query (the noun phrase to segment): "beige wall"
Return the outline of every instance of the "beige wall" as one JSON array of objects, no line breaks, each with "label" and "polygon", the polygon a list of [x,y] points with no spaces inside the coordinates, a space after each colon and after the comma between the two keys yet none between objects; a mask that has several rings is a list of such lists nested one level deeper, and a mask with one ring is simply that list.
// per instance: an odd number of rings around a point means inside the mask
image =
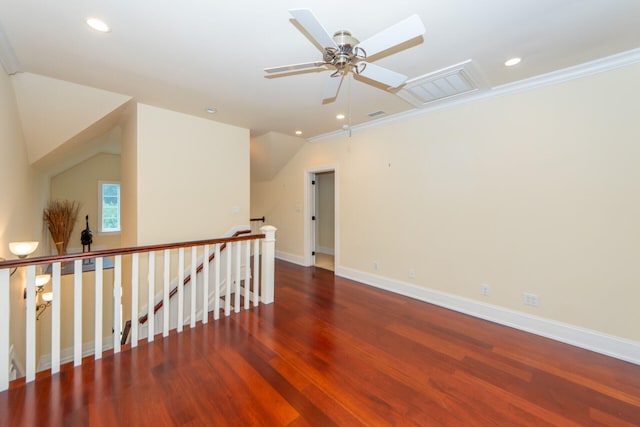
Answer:
[{"label": "beige wall", "polygon": [[[69,200],[79,202],[80,206],[78,219],[74,227],[68,248],[68,252],[82,252],[82,247],[80,241],[80,233],[86,226],[85,215],[89,215],[89,225],[93,232],[93,239],[92,250],[98,250],[116,248],[120,247],[120,233],[100,233],[99,228],[99,181],[120,181],[120,155],[100,153],[51,178],[51,200]],[[50,253],[57,253],[53,245],[50,249]]]},{"label": "beige wall", "polygon": [[249,225],[249,130],[146,105],[138,104],[137,116],[137,244],[154,244],[219,237],[236,225]]},{"label": "beige wall", "polygon": [[[0,180],[2,187],[0,194],[0,258],[14,258],[8,247],[8,242],[23,240],[41,240],[42,232],[42,225],[41,221],[43,198],[40,188],[42,181],[41,175],[28,166],[27,151],[20,124],[18,111],[10,77],[0,71]],[[22,296],[24,287],[24,269],[19,269],[11,279],[11,308],[12,312],[11,331],[11,342],[15,347],[17,357],[24,366],[25,344],[24,321],[24,301]],[[41,253],[40,248],[35,254]]]},{"label": "beige wall", "polygon": [[138,191],[137,164],[138,160],[137,143],[137,103],[131,103],[123,114],[121,126],[121,209],[121,223],[122,227],[121,236],[121,243],[125,248],[137,245],[137,208],[138,204],[137,199]]},{"label": "beige wall", "polygon": [[[132,98],[128,96],[30,73],[19,73],[13,76],[13,83],[17,96],[20,117],[25,133],[29,163],[34,164],[52,152],[68,144],[71,139],[94,125],[104,117],[124,104]],[[82,145],[87,144],[86,140],[78,141]]]},{"label": "beige wall", "polygon": [[[272,182],[254,184],[251,210],[265,215],[278,230],[277,250],[296,256],[303,256],[304,170],[336,164],[341,169],[336,181],[340,208],[340,266],[527,313],[640,342],[640,313],[636,306],[640,298],[638,250],[640,246],[640,127],[637,114],[640,110],[640,64],[600,74],[415,117],[324,141],[306,145]],[[541,300],[538,309],[522,305],[522,292],[536,293]],[[481,283],[491,285],[491,297],[480,297]],[[409,277],[409,270],[415,270],[415,279]]]}]

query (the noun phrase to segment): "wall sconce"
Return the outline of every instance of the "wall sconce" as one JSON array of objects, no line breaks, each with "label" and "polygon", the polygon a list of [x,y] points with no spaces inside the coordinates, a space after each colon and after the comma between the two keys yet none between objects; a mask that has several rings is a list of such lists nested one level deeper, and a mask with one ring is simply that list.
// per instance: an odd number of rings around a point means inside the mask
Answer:
[{"label": "wall sconce", "polygon": [[25,258],[36,250],[39,244],[39,241],[22,241],[20,242],[10,242],[9,247],[10,251],[19,258]]},{"label": "wall sconce", "polygon": [[36,320],[40,320],[39,319],[42,314],[46,309],[46,308],[50,306],[53,299],[53,293],[51,292],[46,292],[41,295],[41,297],[42,303],[37,305],[36,308]]},{"label": "wall sconce", "polygon": [[[21,259],[25,258],[36,250],[39,244],[39,241],[21,241],[19,242],[9,242],[9,248],[11,253]],[[17,268],[16,266],[10,273],[11,276],[16,272]],[[4,261],[4,258],[0,258],[0,261]]]},{"label": "wall sconce", "polygon": [[[40,298],[41,302],[36,304],[36,320],[38,320],[44,311],[50,306],[53,299],[53,295],[52,292],[44,292],[44,287],[51,279],[51,274],[41,274],[36,276],[35,280],[36,292],[36,299],[40,293],[41,294]],[[27,296],[27,291],[25,287],[24,294],[25,300]]]}]

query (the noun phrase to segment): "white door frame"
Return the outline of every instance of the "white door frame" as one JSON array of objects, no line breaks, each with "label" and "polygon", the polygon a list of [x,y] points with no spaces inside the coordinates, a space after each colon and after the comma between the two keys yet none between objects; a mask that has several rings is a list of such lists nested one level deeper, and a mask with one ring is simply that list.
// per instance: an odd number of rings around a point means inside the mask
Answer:
[{"label": "white door frame", "polygon": [[315,188],[312,182],[317,173],[330,172],[334,172],[334,219],[335,223],[334,230],[334,258],[335,268],[339,267],[339,255],[340,249],[339,238],[340,234],[339,217],[340,208],[339,203],[340,199],[339,194],[339,169],[337,164],[320,167],[305,169],[304,187],[304,266],[311,266],[315,264],[315,257],[312,253],[314,249],[313,244],[314,229],[315,225],[311,218],[316,213],[311,211],[315,204]]}]

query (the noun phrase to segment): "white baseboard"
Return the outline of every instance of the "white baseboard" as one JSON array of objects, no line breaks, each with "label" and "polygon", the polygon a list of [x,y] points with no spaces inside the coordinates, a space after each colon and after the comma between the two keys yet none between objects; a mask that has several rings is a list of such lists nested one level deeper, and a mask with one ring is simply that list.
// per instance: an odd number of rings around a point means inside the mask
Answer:
[{"label": "white baseboard", "polygon": [[416,285],[387,278],[344,267],[336,267],[335,275],[350,279],[368,285],[409,297],[500,324],[549,338],[561,342],[596,352],[632,363],[640,365],[640,342],[633,341],[577,326],[547,319],[489,304],[421,287]]},{"label": "white baseboard", "polygon": [[[60,354],[60,361],[61,365],[74,361],[74,354],[73,347],[68,347],[70,348],[63,349]],[[41,355],[38,365],[38,371],[46,370],[51,368],[51,354]],[[82,344],[82,356],[83,358],[94,354],[95,345],[93,341]],[[113,349],[113,339],[111,335],[103,339],[103,344],[102,346],[103,352]]]},{"label": "white baseboard", "polygon": [[305,264],[305,262],[304,257],[299,256],[284,252],[280,251],[275,251],[275,258],[296,264],[302,266],[309,266]]}]

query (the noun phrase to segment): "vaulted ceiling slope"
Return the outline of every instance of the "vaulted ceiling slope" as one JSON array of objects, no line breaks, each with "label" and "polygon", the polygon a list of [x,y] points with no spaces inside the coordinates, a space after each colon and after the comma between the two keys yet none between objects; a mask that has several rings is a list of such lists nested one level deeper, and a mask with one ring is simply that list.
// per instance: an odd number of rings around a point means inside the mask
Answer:
[{"label": "vaulted ceiling slope", "polygon": [[[361,41],[413,14],[418,14],[426,28],[426,35],[375,57],[376,64],[415,78],[470,59],[486,90],[636,48],[640,42],[640,0],[411,0],[402,2],[279,0],[270,1],[206,2],[197,0],[140,2],[77,0],[46,2],[35,0],[0,0],[0,23],[6,34],[4,51],[13,50],[20,70],[133,97],[137,101],[251,129],[253,137],[272,131],[290,135],[299,129],[306,138],[342,129],[344,123],[335,119],[338,113],[347,114],[346,121],[353,125],[373,120],[368,114],[380,111],[387,116],[417,108],[390,90],[351,80],[344,82],[338,98],[329,104],[320,102],[328,72],[299,72],[267,79],[263,68],[279,65],[321,60],[321,53],[287,10],[295,8],[310,8],[328,32],[348,30]],[[87,17],[98,17],[110,24],[111,32],[98,34],[84,23]],[[514,56],[523,57],[520,64],[509,69],[504,66],[505,60]],[[204,110],[214,107],[218,112],[210,115]]]}]

